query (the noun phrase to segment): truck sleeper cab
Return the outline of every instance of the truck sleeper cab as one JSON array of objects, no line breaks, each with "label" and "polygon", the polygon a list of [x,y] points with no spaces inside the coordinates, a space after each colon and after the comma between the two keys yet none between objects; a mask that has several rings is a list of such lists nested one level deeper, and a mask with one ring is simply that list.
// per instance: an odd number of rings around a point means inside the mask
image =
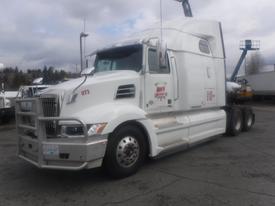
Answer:
[{"label": "truck sleeper cab", "polygon": [[[50,88],[43,92],[39,98],[21,99],[16,101],[16,111],[18,138],[18,155],[23,159],[41,168],[71,170],[85,169],[103,166],[115,177],[127,176],[137,171],[146,156],[154,158],[176,150],[180,148],[185,148],[225,133],[226,129],[225,77],[224,52],[220,23],[209,21],[189,20],[185,22],[179,21],[168,22],[163,30],[164,40],[167,46],[160,62],[159,29],[148,30],[136,36],[139,40],[125,41],[107,48],[97,51],[94,66],[93,75],[81,77]],[[22,106],[25,101],[31,103],[32,107],[27,110]]]}]

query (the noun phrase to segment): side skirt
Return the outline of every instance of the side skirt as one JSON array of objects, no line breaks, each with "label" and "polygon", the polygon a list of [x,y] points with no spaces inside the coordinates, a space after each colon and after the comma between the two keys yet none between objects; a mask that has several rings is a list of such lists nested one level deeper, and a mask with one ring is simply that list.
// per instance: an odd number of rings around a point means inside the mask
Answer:
[{"label": "side skirt", "polygon": [[172,145],[166,148],[156,156],[151,158],[152,159],[159,159],[166,156],[169,156],[176,153],[182,152],[186,150],[197,146],[210,141],[215,140],[221,137],[223,135],[215,135],[217,136],[213,136],[197,141],[198,142],[188,143],[183,143]]}]

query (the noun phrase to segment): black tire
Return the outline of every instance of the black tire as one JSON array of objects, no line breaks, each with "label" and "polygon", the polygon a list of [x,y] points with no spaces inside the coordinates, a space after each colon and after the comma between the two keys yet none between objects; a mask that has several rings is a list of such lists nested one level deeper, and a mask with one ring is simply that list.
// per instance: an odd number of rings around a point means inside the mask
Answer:
[{"label": "black tire", "polygon": [[255,119],[254,114],[252,109],[248,107],[249,108],[243,108],[243,126],[242,131],[246,132],[250,130],[252,127],[254,123]]},{"label": "black tire", "polygon": [[241,109],[237,107],[233,107],[229,109],[228,108],[227,115],[227,129],[226,134],[230,136],[235,136],[240,135],[238,134],[242,131],[243,123],[243,119]]},{"label": "black tire", "polygon": [[4,124],[8,124],[9,123],[11,118],[10,117],[9,115],[5,115],[2,120],[3,125]]},{"label": "black tire", "polygon": [[6,114],[2,116],[1,117],[0,124],[7,124],[9,121],[9,119],[7,115]]},{"label": "black tire", "polygon": [[146,156],[147,152],[147,146],[144,135],[137,127],[130,125],[126,125],[114,131],[109,137],[106,152],[104,159],[103,165],[108,174],[116,178],[120,178],[129,176],[137,172],[144,160]]}]

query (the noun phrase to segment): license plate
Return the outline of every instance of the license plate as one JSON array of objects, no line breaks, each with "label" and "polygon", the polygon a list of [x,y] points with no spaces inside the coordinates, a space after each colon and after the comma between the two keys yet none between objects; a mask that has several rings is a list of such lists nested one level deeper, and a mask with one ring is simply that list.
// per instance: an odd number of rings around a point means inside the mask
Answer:
[{"label": "license plate", "polygon": [[58,156],[59,154],[59,146],[57,145],[43,145],[43,155],[50,156]]}]

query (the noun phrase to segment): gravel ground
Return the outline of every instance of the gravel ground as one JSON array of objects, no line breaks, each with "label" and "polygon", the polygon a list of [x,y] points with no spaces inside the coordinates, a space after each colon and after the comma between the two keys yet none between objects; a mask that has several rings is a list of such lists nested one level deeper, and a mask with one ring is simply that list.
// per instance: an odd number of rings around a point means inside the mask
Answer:
[{"label": "gravel ground", "polygon": [[102,174],[100,169],[76,172],[52,171],[40,170],[16,157],[16,133],[13,125],[0,127],[0,206],[19,205],[33,205],[37,206],[48,205],[68,206],[73,205],[154,205],[158,206],[191,205],[205,206],[212,205],[252,206],[275,205],[275,111],[274,107],[258,108],[257,106],[256,111],[257,120],[253,130],[248,133],[243,133],[237,137],[222,137],[216,140],[162,159],[148,161],[136,175],[120,180],[113,180]]}]

